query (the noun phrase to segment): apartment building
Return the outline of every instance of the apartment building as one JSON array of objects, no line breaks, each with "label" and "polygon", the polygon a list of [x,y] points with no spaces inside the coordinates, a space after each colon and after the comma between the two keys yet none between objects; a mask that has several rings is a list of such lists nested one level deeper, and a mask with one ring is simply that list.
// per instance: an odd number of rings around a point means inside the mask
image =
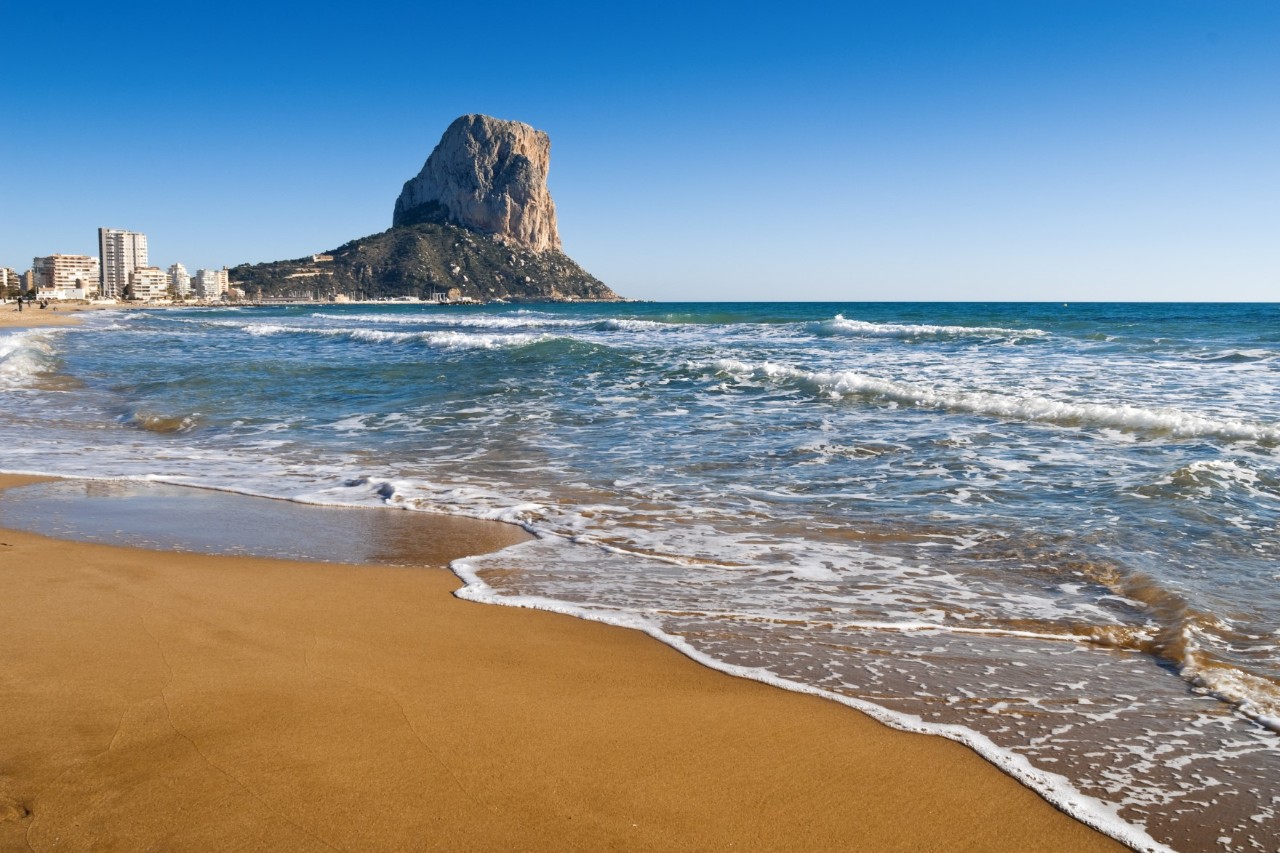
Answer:
[{"label": "apartment building", "polygon": [[204,299],[211,300],[219,299],[222,295],[227,293],[229,286],[229,272],[225,267],[219,270],[198,269],[193,279],[193,286],[198,296]]},{"label": "apartment building", "polygon": [[184,299],[190,296],[192,291],[192,278],[182,263],[175,263],[169,267],[168,273],[170,285],[177,296]]},{"label": "apartment building", "polygon": [[101,283],[101,296],[120,299],[130,282],[132,271],[149,266],[146,234],[119,229],[99,228]]},{"label": "apartment building", "polygon": [[33,258],[32,270],[36,294],[39,298],[62,299],[78,299],[91,298],[97,295],[100,281],[100,267],[98,258],[81,255],[54,254],[50,256]]},{"label": "apartment building", "polygon": [[130,273],[128,286],[131,297],[138,300],[147,301],[168,298],[169,277],[165,270],[157,267],[140,267],[135,269]]}]

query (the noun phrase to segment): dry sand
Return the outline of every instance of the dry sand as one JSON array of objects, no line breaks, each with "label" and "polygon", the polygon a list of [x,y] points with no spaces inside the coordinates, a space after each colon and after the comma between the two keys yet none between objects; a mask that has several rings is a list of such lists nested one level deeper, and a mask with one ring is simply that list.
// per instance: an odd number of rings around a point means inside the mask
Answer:
[{"label": "dry sand", "polygon": [[72,325],[79,322],[78,314],[88,311],[119,309],[119,306],[82,304],[74,303],[51,304],[48,308],[42,309],[34,305],[25,305],[22,311],[18,310],[16,303],[0,303],[0,328],[34,328],[51,326]]},{"label": "dry sand", "polygon": [[[350,566],[140,551],[0,532],[0,850],[71,850],[1095,850],[1123,848],[1065,816],[964,748],[944,740],[895,732],[845,707],[709,671],[639,633],[546,613],[472,604],[450,597],[459,582],[445,570]],[[495,547],[519,532],[504,526],[472,523],[475,546]],[[431,554],[437,566],[457,554]],[[0,477],[0,488],[25,479]]]}]

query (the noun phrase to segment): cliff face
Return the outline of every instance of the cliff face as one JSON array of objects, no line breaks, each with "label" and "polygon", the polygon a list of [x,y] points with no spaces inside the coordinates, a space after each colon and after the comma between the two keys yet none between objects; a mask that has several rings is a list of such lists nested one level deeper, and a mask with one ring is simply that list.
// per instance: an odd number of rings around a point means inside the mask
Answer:
[{"label": "cliff face", "polygon": [[248,296],[307,296],[321,299],[337,295],[366,299],[442,295],[485,301],[498,298],[511,301],[582,300],[615,301],[619,296],[561,252],[554,205],[546,184],[550,146],[548,135],[523,123],[470,114],[453,121],[417,176],[406,183],[397,201],[391,230],[355,240],[313,258],[240,266],[229,270],[232,282],[246,289]]},{"label": "cliff face", "polygon": [[551,143],[547,134],[522,123],[473,114],[460,117],[449,126],[417,176],[406,182],[394,208],[393,227],[421,222],[449,222],[536,252],[561,249],[554,204],[547,186]]}]

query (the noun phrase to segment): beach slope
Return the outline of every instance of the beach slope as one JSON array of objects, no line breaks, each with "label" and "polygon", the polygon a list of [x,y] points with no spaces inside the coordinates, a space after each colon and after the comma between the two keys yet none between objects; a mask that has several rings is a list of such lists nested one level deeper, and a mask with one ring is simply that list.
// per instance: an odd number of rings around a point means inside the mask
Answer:
[{"label": "beach slope", "polygon": [[[712,672],[639,633],[552,614],[472,604],[450,596],[459,583],[448,571],[308,563],[135,550],[1,531],[0,649],[0,850],[700,850],[1097,850],[1122,848],[1057,811],[962,746],[894,731],[842,706]],[[476,522],[475,550],[498,547],[522,535],[513,528]],[[430,560],[439,566],[458,554],[437,553]],[[0,476],[0,487],[29,481]]]}]

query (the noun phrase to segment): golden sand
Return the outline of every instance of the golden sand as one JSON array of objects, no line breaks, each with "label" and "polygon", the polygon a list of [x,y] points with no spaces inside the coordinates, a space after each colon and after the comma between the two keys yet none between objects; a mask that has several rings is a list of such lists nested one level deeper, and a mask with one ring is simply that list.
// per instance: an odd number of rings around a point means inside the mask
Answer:
[{"label": "golden sand", "polygon": [[[896,732],[840,705],[711,672],[639,633],[552,614],[473,604],[451,597],[459,581],[445,570],[336,565],[133,550],[0,530],[0,850],[943,850],[1097,850],[1122,848],[1059,812],[968,750],[944,740]],[[523,535],[506,525],[444,519],[429,523],[470,525],[470,550],[492,549]],[[441,548],[429,560],[438,567],[459,554]],[[25,478],[0,477],[0,487],[23,483]]]},{"label": "golden sand", "polygon": [[75,324],[79,322],[78,314],[90,311],[118,309],[118,306],[82,304],[78,303],[51,303],[45,310],[33,305],[25,305],[20,312],[15,303],[0,304],[0,328],[11,328],[18,327],[34,328]]}]

